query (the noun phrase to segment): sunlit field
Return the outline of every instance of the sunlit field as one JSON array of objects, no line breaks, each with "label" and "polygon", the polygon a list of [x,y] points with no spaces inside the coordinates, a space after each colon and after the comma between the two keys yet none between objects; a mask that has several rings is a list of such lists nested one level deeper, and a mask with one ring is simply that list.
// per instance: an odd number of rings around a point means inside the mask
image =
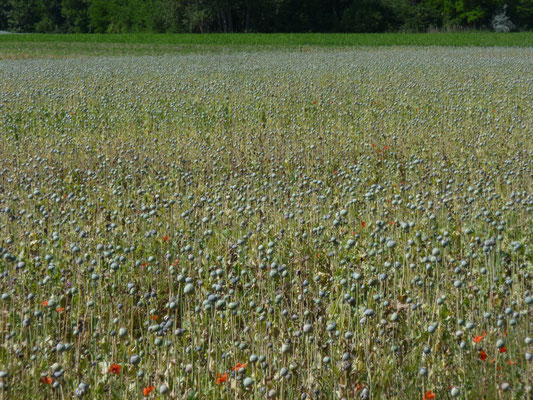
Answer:
[{"label": "sunlit field", "polygon": [[533,48],[392,47],[343,49],[308,49],[155,56],[97,57],[0,61],[0,332],[0,399],[303,399],[530,399],[532,395],[533,229]]},{"label": "sunlit field", "polygon": [[533,32],[498,33],[477,31],[464,32],[436,33],[380,33],[348,34],[344,33],[330,34],[311,33],[301,34],[227,34],[127,34],[0,34],[0,60],[8,59],[86,57],[102,56],[147,55],[172,55],[188,53],[231,53],[249,51],[260,51],[285,50],[307,52],[314,48],[339,49],[363,47],[402,46],[430,46],[533,47]]}]

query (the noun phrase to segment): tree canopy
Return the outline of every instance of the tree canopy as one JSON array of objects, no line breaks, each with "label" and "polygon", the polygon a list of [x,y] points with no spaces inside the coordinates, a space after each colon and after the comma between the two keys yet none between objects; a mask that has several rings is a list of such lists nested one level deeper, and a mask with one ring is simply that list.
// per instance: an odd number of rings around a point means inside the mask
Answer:
[{"label": "tree canopy", "polygon": [[533,30],[533,0],[0,0],[0,29],[18,32],[67,33],[122,33],[145,32],[169,33],[188,32],[391,32],[399,31],[422,32],[430,30],[467,29]]}]

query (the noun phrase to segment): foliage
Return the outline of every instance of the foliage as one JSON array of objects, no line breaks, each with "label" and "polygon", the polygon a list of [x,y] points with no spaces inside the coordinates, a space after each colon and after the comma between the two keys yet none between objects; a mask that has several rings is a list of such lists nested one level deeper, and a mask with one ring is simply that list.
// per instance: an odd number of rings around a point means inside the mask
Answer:
[{"label": "foliage", "polygon": [[509,32],[513,30],[515,26],[511,21],[509,17],[506,13],[506,7],[505,5],[501,12],[495,15],[492,20],[491,24],[495,32]]},{"label": "foliage", "polygon": [[9,4],[8,0],[0,0],[0,30],[4,30],[8,29],[8,13],[10,4]]},{"label": "foliage", "polygon": [[90,5],[89,0],[62,0],[62,13],[65,19],[65,31],[73,33],[88,33],[90,28],[89,7]]},{"label": "foliage", "polygon": [[96,33],[163,32],[312,32],[371,32],[404,31],[422,32],[432,29],[491,29],[491,19],[506,5],[509,19],[519,29],[530,29],[533,24],[533,0],[0,0],[0,29],[8,29],[19,32],[92,32]]},{"label": "foliage", "polygon": [[38,23],[42,15],[46,16],[43,4],[38,0],[11,0],[8,2],[9,10],[7,14],[8,18],[8,29],[12,30],[15,32],[22,32],[35,31],[37,23]]}]

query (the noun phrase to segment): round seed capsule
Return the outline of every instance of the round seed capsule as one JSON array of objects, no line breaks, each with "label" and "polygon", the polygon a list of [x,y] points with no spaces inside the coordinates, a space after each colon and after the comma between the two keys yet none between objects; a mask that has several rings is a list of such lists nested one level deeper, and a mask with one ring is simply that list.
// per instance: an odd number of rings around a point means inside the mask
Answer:
[{"label": "round seed capsule", "polygon": [[254,382],[252,378],[248,377],[246,377],[243,381],[243,386],[246,388],[252,386]]}]

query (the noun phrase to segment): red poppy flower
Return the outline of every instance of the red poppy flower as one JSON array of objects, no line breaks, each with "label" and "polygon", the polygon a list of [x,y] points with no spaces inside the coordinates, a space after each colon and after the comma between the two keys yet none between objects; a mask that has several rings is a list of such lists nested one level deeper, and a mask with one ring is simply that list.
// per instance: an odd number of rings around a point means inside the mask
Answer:
[{"label": "red poppy flower", "polygon": [[65,308],[63,307],[58,307],[56,311],[58,312],[62,312],[65,311]]},{"label": "red poppy flower", "polygon": [[120,373],[122,366],[118,365],[114,363],[112,363],[108,370],[108,373],[113,374],[120,374]]},{"label": "red poppy flower", "polygon": [[163,239],[165,242],[168,242],[169,238],[168,234],[167,236],[164,236]]},{"label": "red poppy flower", "polygon": [[243,368],[246,368],[246,364],[242,364],[239,362],[235,365],[237,366],[232,367],[232,370],[236,372]]},{"label": "red poppy flower", "polygon": [[366,226],[366,222],[362,222],[361,224],[364,229]]},{"label": "red poppy flower", "polygon": [[423,400],[430,400],[435,399],[435,394],[429,390],[427,390],[423,397]]},{"label": "red poppy flower", "polygon": [[484,333],[480,336],[474,336],[473,340],[475,343],[479,343],[484,339],[487,334],[486,332],[482,332]]},{"label": "red poppy flower", "polygon": [[219,385],[225,383],[227,380],[227,373],[222,374],[218,373],[217,375],[216,384]]},{"label": "red poppy flower", "polygon": [[147,397],[155,388],[154,386],[148,386],[143,389],[143,396]]},{"label": "red poppy flower", "polygon": [[501,353],[504,353],[508,350],[504,347],[503,347],[499,349],[500,354]]},{"label": "red poppy flower", "polygon": [[383,149],[387,150],[391,147],[389,146],[385,146],[385,148]]},{"label": "red poppy flower", "polygon": [[51,377],[46,376],[41,378],[41,382],[45,384],[52,384],[53,380]]},{"label": "red poppy flower", "polygon": [[151,321],[152,320],[157,321],[159,317],[157,316],[159,315],[154,315],[150,316]]},{"label": "red poppy flower", "polygon": [[41,305],[46,307],[48,304],[48,300],[44,300],[46,301],[41,302]]},{"label": "red poppy flower", "polygon": [[147,263],[145,262],[141,264],[143,265],[142,266],[143,268],[147,266]]},{"label": "red poppy flower", "polygon": [[485,352],[481,350],[479,354],[479,358],[483,361],[485,361],[488,357],[488,356]]}]

